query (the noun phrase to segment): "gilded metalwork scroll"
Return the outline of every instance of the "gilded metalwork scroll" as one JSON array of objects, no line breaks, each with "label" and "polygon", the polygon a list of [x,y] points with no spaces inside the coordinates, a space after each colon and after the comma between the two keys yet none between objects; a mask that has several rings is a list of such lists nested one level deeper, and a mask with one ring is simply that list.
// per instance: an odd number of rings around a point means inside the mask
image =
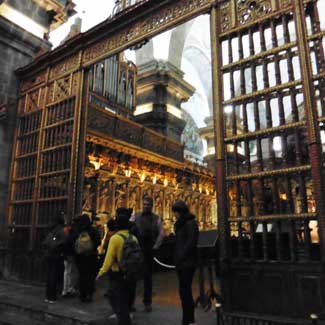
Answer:
[{"label": "gilded metalwork scroll", "polygon": [[175,1],[161,8],[155,13],[141,20],[129,25],[117,33],[110,36],[92,45],[86,49],[83,54],[82,63],[85,66],[108,55],[114,51],[131,46],[145,37],[151,37],[156,34],[178,23],[186,20],[193,16],[197,15],[208,10],[214,1],[210,0],[183,0],[179,1]]}]

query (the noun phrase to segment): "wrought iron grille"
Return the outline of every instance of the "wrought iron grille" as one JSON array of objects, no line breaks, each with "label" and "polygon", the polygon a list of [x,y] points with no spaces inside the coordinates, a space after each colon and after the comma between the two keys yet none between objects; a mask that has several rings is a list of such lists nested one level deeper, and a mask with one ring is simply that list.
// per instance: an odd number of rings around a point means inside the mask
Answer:
[{"label": "wrought iron grille", "polygon": [[[33,101],[26,101],[19,114],[19,127],[17,137],[17,145],[16,149],[9,212],[10,218],[8,222],[9,230],[8,248],[15,249],[39,248],[41,240],[46,233],[46,229],[60,212],[67,213],[67,206],[71,160],[71,154],[75,108],[75,97],[71,97],[45,107],[37,106],[40,99],[35,97]],[[31,97],[27,94],[27,98]]]},{"label": "wrought iron grille", "polygon": [[[318,225],[310,164],[311,154],[308,147],[307,115],[303,93],[303,80],[300,64],[298,36],[294,20],[294,8],[282,0],[272,7],[270,1],[257,1],[249,8],[248,1],[237,1],[237,21],[233,22],[234,29],[229,24],[229,17],[225,14],[227,1],[221,5],[221,29],[225,31],[220,36],[222,52],[223,98],[223,111],[226,158],[226,175],[228,199],[231,256],[235,259],[286,261],[306,261],[320,259],[319,250]],[[317,3],[313,1],[306,4],[306,21],[308,32],[308,40],[313,66],[313,77],[321,125],[323,129],[324,95],[324,82],[323,78],[324,58],[322,44],[325,34],[321,31],[317,10]]]}]

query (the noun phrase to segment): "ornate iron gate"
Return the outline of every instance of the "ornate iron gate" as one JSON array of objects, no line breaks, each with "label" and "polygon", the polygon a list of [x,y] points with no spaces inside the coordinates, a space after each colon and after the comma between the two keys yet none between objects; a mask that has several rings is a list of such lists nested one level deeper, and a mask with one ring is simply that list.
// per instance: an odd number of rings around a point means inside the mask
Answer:
[{"label": "ornate iron gate", "polygon": [[306,318],[311,312],[322,312],[324,304],[324,276],[322,272],[324,257],[324,207],[323,202],[324,186],[322,174],[322,145],[320,132],[324,127],[324,55],[322,42],[325,34],[321,30],[316,1],[287,0],[239,1],[218,1],[211,14],[212,53],[213,59],[217,179],[223,284],[224,310],[228,312],[252,312],[264,315],[282,315]]},{"label": "ornate iron gate", "polygon": [[[79,117],[79,95],[82,79],[82,72],[78,71],[79,59],[77,55],[70,60],[70,65],[66,63],[59,63],[37,74],[33,79],[22,83],[19,104],[16,134],[16,143],[13,153],[14,157],[12,169],[8,216],[8,249],[11,253],[7,255],[7,269],[11,276],[31,280],[40,280],[44,275],[42,258],[34,252],[39,251],[42,241],[48,230],[48,227],[59,213],[72,215],[72,210],[75,193],[76,175],[75,164],[77,158],[75,154],[79,139],[78,135]],[[72,72],[74,67],[77,71]]]},{"label": "ornate iron gate", "polygon": [[[36,248],[49,220],[42,219],[44,211],[70,211],[81,205],[82,197],[76,191],[81,178],[84,155],[85,119],[82,115],[87,85],[87,67],[159,33],[204,13],[211,13],[214,116],[216,147],[217,183],[223,304],[228,316],[236,312],[250,312],[262,315],[282,315],[305,318],[311,312],[318,312],[324,309],[324,284],[325,236],[324,187],[322,171],[323,159],[321,135],[325,133],[324,72],[324,31],[321,30],[316,0],[142,0],[128,7],[113,18],[102,23],[92,30],[69,41],[70,51],[63,48],[39,57],[36,61],[19,72],[25,76],[21,86],[16,139],[11,183],[8,222],[10,248]],[[30,263],[26,252],[12,262],[22,275],[28,267],[36,271],[40,269],[41,261]]]}]

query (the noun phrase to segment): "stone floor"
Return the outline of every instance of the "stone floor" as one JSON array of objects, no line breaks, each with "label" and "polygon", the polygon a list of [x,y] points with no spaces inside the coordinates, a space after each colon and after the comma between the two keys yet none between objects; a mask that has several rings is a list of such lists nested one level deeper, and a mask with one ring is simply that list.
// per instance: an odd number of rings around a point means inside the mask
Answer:
[{"label": "stone floor", "polygon": [[[11,282],[0,281],[0,324],[13,324],[17,325],[29,323],[29,325],[54,324],[84,325],[89,324],[100,324],[115,325],[115,321],[108,320],[108,317],[112,312],[104,295],[106,288],[105,278],[97,283],[97,287],[94,302],[89,304],[81,303],[77,298],[61,299],[56,303],[51,306],[44,302],[44,289],[43,287]],[[135,314],[135,324],[146,325],[176,325],[181,324],[181,312],[177,290],[177,280],[174,272],[165,272],[154,275],[153,306],[153,313],[144,313],[141,301],[142,291],[142,284],[139,282],[136,305],[137,311]],[[201,308],[197,308],[196,313],[198,325],[215,325],[217,320],[213,311],[204,312]],[[193,285],[194,296],[197,297],[198,293],[197,277]]]},{"label": "stone floor", "polygon": [[[107,286],[106,279],[103,277],[97,284],[97,290],[94,298],[94,302],[87,304],[79,302],[79,298],[59,299],[57,303],[50,305],[44,302],[44,287],[26,284],[4,281],[0,281],[0,325],[112,325],[116,325],[116,321],[107,319],[112,312],[107,300],[104,296]],[[135,314],[135,325],[181,325],[181,311],[177,289],[177,281],[175,272],[161,272],[154,275],[153,304],[153,313],[145,313],[141,302],[142,292],[142,282],[138,285],[136,305],[137,311]],[[199,306],[196,310],[196,320],[198,325],[217,325],[215,312],[212,310],[206,312]],[[194,298],[198,298],[198,280],[196,275],[193,285]],[[276,323],[262,321],[258,321],[253,324],[259,325],[274,324]],[[311,325],[311,322],[299,322],[299,325]],[[325,325],[323,321],[319,321],[316,325]],[[244,322],[238,322],[238,324],[249,324]],[[215,290],[219,290],[217,284]],[[297,321],[294,325],[298,325]]]}]

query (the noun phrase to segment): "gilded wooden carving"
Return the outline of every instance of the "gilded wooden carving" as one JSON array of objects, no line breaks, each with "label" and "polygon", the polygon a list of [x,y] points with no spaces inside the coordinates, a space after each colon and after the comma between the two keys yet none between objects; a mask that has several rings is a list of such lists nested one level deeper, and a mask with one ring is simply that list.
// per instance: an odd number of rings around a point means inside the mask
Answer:
[{"label": "gilded wooden carving", "polygon": [[79,91],[80,81],[80,72],[76,72],[72,74],[71,89],[70,94],[73,95],[77,95]]},{"label": "gilded wooden carving", "polygon": [[110,136],[112,136],[114,131],[114,119],[109,116],[103,116],[99,114],[96,110],[92,109],[89,110],[88,118],[88,122],[87,124],[88,128],[96,130],[100,132],[102,132]]},{"label": "gilded wooden carving", "polygon": [[79,52],[66,59],[61,61],[52,67],[50,71],[50,80],[56,79],[62,76],[79,68],[80,62],[80,56]]},{"label": "gilded wooden carving", "polygon": [[292,5],[292,1],[290,0],[279,0],[280,4],[281,9],[282,8],[285,8],[291,5]]},{"label": "gilded wooden carving", "polygon": [[54,100],[54,93],[55,85],[55,81],[54,81],[50,83],[48,87],[48,100],[47,98],[48,103],[52,103]]},{"label": "gilded wooden carving", "polygon": [[122,47],[124,48],[145,36],[153,35],[166,28],[177,20],[185,19],[187,16],[194,15],[208,9],[213,2],[212,0],[182,0],[174,3],[170,4],[163,8],[158,12],[140,21],[136,22],[133,26],[125,28],[112,36],[101,41],[86,49],[83,53],[82,64],[87,65],[97,60]]},{"label": "gilded wooden carving", "polygon": [[70,75],[63,78],[56,80],[55,83],[56,83],[54,95],[54,101],[58,101],[63,99],[69,96],[70,94],[70,81],[71,75]]},{"label": "gilded wooden carving", "polygon": [[27,95],[27,102],[25,108],[25,112],[30,112],[38,109],[39,107],[39,99],[40,89],[37,89],[37,90],[30,92]]},{"label": "gilded wooden carving", "polygon": [[34,88],[34,87],[43,83],[46,81],[46,71],[42,71],[42,72],[31,78],[23,81],[21,87],[21,92],[25,92],[27,90]]},{"label": "gilded wooden carving", "polygon": [[220,5],[221,27],[221,31],[224,32],[230,29],[231,27],[232,21],[231,4],[230,2],[226,2]]},{"label": "gilded wooden carving", "polygon": [[246,24],[246,23],[264,16],[265,15],[269,14],[272,10],[271,0],[237,0],[237,7],[236,5],[237,13],[237,19],[240,24]]}]

